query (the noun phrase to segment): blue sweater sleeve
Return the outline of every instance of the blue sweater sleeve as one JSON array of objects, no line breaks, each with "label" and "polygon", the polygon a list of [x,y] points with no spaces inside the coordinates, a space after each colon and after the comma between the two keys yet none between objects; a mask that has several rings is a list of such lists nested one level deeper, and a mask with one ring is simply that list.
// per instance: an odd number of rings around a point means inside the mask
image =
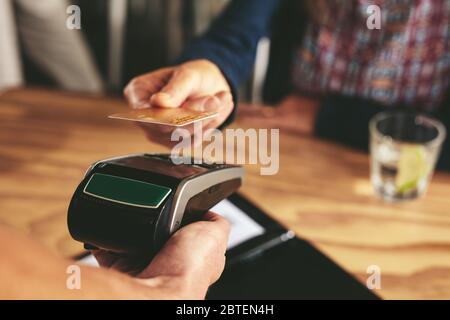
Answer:
[{"label": "blue sweater sleeve", "polygon": [[[270,35],[271,25],[272,19],[279,5],[282,0],[232,0],[222,14],[214,22],[206,33],[194,41],[182,54],[177,60],[178,63],[191,60],[200,59],[206,59],[211,61],[219,67],[228,81],[232,91],[235,107],[237,104],[237,90],[240,83],[248,77],[253,67],[256,51],[257,43],[262,37]],[[231,121],[233,117],[229,118],[226,123],[227,125]]]}]

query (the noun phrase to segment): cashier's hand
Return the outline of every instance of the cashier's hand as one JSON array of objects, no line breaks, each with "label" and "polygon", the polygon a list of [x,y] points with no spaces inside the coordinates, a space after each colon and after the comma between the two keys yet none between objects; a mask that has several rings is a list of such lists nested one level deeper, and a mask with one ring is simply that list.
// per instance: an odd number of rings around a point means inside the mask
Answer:
[{"label": "cashier's hand", "polygon": [[165,287],[175,292],[174,298],[183,298],[188,299],[204,297],[209,286],[218,280],[224,268],[225,260],[225,254],[230,228],[228,221],[219,215],[209,212],[204,217],[204,221],[192,223],[182,228],[172,235],[160,252],[154,258],[149,265],[147,261],[120,256],[102,251],[93,252],[99,263],[103,267],[113,269],[130,274],[140,279],[144,283],[148,280],[148,285],[153,286],[157,282],[163,281]]},{"label": "cashier's hand", "polygon": [[[195,60],[176,66],[162,69],[136,77],[125,87],[124,94],[131,108],[135,109],[148,108],[184,108],[196,111],[217,111],[219,115],[211,119],[202,121],[203,131],[209,128],[215,128],[219,126],[226,120],[233,110],[233,101],[228,83],[218,67],[213,63],[207,60]],[[153,142],[169,146],[175,144],[169,140],[174,127],[151,125],[146,125],[140,122],[139,126],[143,127],[149,140]],[[193,134],[193,126],[186,126],[190,133]]]}]

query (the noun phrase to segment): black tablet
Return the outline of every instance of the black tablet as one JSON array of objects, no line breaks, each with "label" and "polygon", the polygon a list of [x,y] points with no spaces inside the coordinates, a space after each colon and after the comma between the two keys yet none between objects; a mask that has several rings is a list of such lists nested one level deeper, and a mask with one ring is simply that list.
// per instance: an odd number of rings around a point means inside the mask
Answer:
[{"label": "black tablet", "polygon": [[228,218],[232,225],[226,266],[223,274],[217,283],[211,287],[207,296],[208,299],[378,299],[377,295],[368,289],[312,245],[296,236],[240,195],[235,194],[212,209]]}]

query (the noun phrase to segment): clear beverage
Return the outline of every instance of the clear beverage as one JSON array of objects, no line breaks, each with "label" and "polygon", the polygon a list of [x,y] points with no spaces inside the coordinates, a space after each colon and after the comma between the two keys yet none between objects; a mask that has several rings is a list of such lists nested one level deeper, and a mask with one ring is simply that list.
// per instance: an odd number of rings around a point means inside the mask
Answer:
[{"label": "clear beverage", "polygon": [[439,155],[442,143],[445,138],[446,130],[442,123],[437,120],[427,116],[419,114],[402,112],[385,112],[377,115],[370,121],[371,179],[375,192],[386,201],[394,201],[414,199],[424,194],[426,190],[434,170],[435,164]]}]

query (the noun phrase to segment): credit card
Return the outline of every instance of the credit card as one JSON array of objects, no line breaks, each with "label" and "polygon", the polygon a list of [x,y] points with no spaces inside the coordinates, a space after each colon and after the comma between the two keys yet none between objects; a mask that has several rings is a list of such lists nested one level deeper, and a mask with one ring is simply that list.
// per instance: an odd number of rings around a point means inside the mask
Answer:
[{"label": "credit card", "polygon": [[108,118],[124,120],[163,125],[179,127],[184,126],[203,120],[215,117],[219,113],[215,112],[203,112],[187,110],[182,108],[147,108],[145,109],[132,110],[124,113],[120,113],[109,115]]}]

